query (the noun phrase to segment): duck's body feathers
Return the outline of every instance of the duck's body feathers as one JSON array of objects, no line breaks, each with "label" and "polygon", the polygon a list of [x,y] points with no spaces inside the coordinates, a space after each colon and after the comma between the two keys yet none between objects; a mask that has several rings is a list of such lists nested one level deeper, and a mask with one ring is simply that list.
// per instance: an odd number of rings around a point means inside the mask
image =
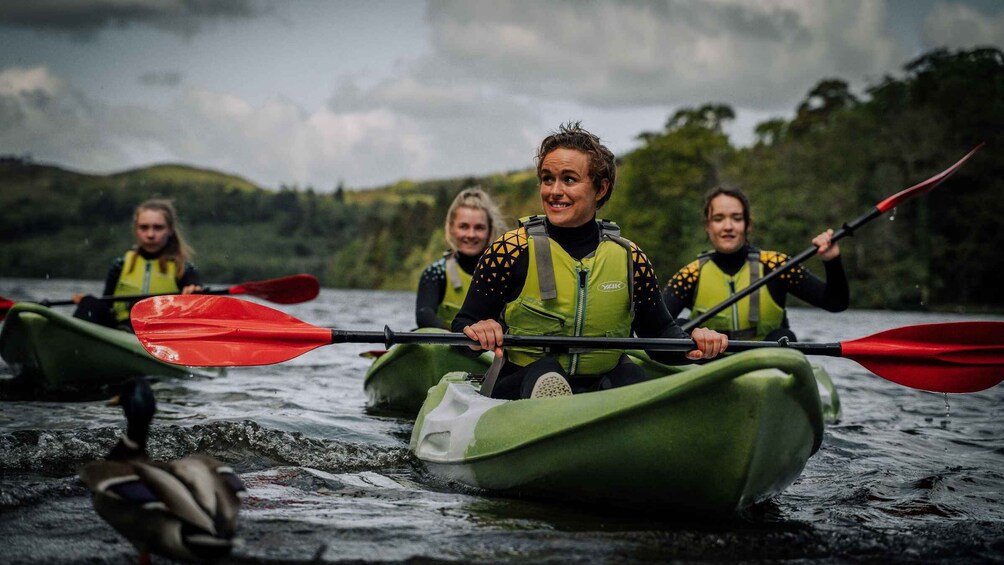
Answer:
[{"label": "duck's body feathers", "polygon": [[98,514],[133,543],[139,551],[156,553],[180,559],[212,559],[226,556],[239,541],[234,537],[240,498],[245,493],[243,485],[230,468],[205,455],[192,455],[169,463],[153,463],[144,459],[124,461],[102,461],[89,464],[82,469],[80,476],[94,493],[94,504]]}]

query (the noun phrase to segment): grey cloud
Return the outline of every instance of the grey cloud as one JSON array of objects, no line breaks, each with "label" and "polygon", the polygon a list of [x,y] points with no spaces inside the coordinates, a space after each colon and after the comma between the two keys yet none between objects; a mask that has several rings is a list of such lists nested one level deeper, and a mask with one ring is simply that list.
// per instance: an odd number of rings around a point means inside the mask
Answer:
[{"label": "grey cloud", "polygon": [[142,74],[139,78],[139,83],[149,86],[158,86],[171,87],[179,85],[182,80],[182,73],[178,71],[153,71]]},{"label": "grey cloud", "polygon": [[206,23],[215,21],[256,18],[273,10],[259,0],[163,0],[156,2],[141,0],[16,0],[0,3],[0,26],[7,26],[66,33],[79,40],[89,40],[100,30],[111,27],[126,27],[132,25],[144,25],[185,36],[190,36],[202,30]]},{"label": "grey cloud", "polygon": [[0,71],[0,153],[31,154],[41,159],[49,160],[90,170],[118,168],[126,157],[120,145],[107,137],[106,132],[116,128],[116,119],[101,105],[88,100],[84,96],[52,77],[44,70],[7,69]]},{"label": "grey cloud", "polygon": [[901,61],[901,49],[885,33],[885,4],[865,0],[800,4],[781,0],[696,2],[682,0],[619,2],[598,0],[590,2],[481,2],[447,1],[431,3],[427,14],[438,61],[424,68],[430,77],[476,78],[511,92],[541,97],[566,99],[593,106],[681,105],[718,100],[754,108],[788,107],[822,76],[839,74],[852,81],[882,72]]},{"label": "grey cloud", "polygon": [[934,8],[923,23],[922,38],[926,48],[946,47],[951,48],[971,48],[981,46],[991,46],[1004,47],[1004,9],[994,14],[984,14],[966,5],[941,3]]}]

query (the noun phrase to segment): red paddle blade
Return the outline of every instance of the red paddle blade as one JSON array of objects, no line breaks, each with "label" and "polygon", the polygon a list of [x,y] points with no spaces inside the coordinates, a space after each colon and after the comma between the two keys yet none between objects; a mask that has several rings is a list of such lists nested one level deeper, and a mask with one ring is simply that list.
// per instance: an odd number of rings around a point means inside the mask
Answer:
[{"label": "red paddle blade", "polygon": [[935,392],[954,393],[973,392],[993,387],[1004,380],[1004,322],[976,321],[919,325],[896,328],[855,340],[841,343],[842,356],[856,361],[877,375],[902,385]]},{"label": "red paddle blade", "polygon": [[238,366],[265,365],[283,362],[331,342],[331,330],[308,324],[279,311],[245,300],[205,295],[167,295],[146,299],[133,306],[131,313],[132,325],[139,340],[150,354],[168,363],[190,366]]},{"label": "red paddle blade", "polygon": [[879,211],[883,213],[897,206],[904,201],[915,196],[921,195],[934,189],[955,172],[978,151],[986,144],[981,143],[953,165],[944,171],[912,187],[903,190],[887,198],[875,206]]},{"label": "red paddle blade", "polygon": [[247,294],[279,304],[292,304],[305,302],[314,299],[319,293],[319,282],[314,276],[307,274],[299,274],[270,280],[248,282],[232,286],[228,290],[230,295],[239,294]]},{"label": "red paddle blade", "polygon": [[0,321],[4,320],[8,312],[15,302],[11,300],[4,297],[0,297]]}]

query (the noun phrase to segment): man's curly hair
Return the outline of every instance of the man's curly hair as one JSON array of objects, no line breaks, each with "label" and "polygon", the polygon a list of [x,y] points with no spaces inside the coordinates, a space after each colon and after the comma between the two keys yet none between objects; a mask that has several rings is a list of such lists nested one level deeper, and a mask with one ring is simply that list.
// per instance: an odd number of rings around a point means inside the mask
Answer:
[{"label": "man's curly hair", "polygon": [[589,175],[595,189],[599,192],[603,178],[608,180],[608,191],[598,203],[598,207],[602,207],[611,196],[614,188],[616,173],[616,167],[614,154],[608,148],[602,144],[597,136],[581,127],[581,121],[563,123],[557,132],[552,133],[542,141],[536,156],[537,172],[539,180],[543,160],[548,154],[557,149],[562,148],[580,151],[587,155],[589,164]]}]

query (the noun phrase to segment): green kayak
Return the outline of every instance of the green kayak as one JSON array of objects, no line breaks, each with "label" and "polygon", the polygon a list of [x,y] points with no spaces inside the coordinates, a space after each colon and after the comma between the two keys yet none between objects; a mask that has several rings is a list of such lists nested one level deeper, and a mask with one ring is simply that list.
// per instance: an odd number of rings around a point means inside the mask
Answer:
[{"label": "green kayak", "polygon": [[19,301],[11,307],[0,331],[0,355],[7,362],[20,386],[41,392],[89,389],[119,382],[128,377],[147,375],[181,377],[193,374],[191,369],[161,362],[147,353],[133,334],[108,328],[72,317],[38,304]]},{"label": "green kayak", "polygon": [[[685,514],[728,515],[780,493],[798,477],[810,456],[821,446],[825,416],[818,387],[828,388],[827,410],[831,418],[839,414],[839,401],[826,373],[811,366],[804,355],[795,350],[776,348],[738,353],[704,365],[689,366],[670,375],[626,387],[572,396],[508,401],[482,397],[463,372],[449,373],[430,391],[412,433],[410,449],[438,478],[504,494],[569,500]],[[666,368],[651,360],[638,359],[648,372]]]},{"label": "green kayak", "polygon": [[[455,371],[483,374],[491,364],[493,354],[485,353],[478,357],[469,357],[455,347],[444,345],[401,344],[393,346],[374,361],[364,377],[364,390],[367,396],[367,407],[416,414],[421,407],[430,388],[434,387],[444,374]],[[438,329],[423,328],[418,332],[446,332]]]}]

